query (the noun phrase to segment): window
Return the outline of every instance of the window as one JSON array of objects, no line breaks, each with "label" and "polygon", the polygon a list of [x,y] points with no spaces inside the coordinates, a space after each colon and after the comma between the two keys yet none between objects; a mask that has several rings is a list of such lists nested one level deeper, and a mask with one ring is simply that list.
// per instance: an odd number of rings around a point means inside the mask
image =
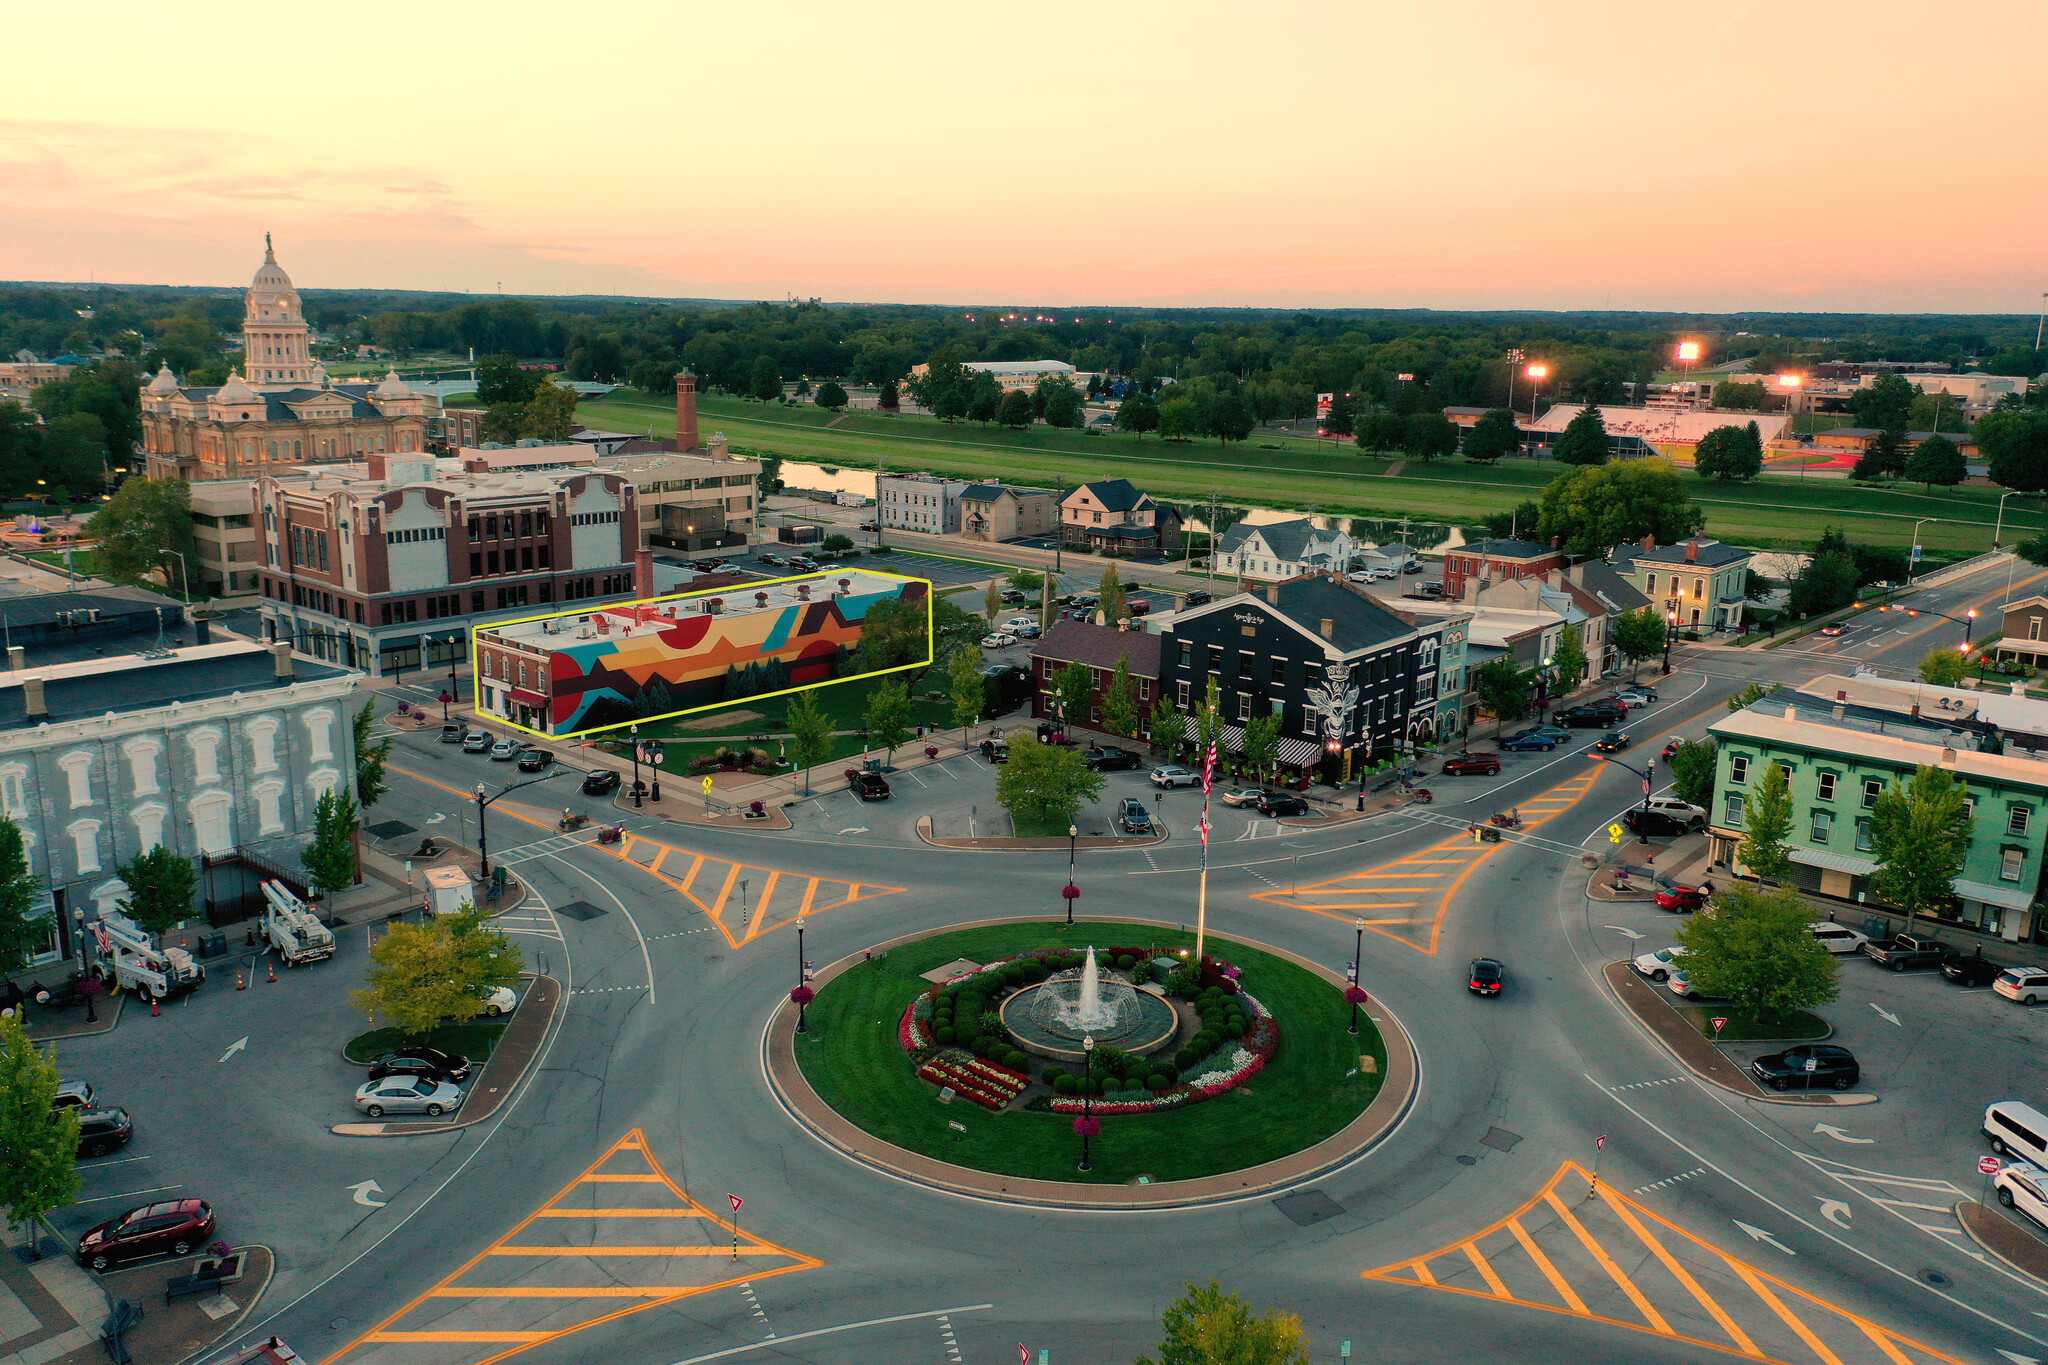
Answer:
[{"label": "window", "polygon": [[1192,642],[1184,639],[1178,642],[1179,656],[1179,664],[1185,667],[1192,664]]},{"label": "window", "polygon": [[1823,772],[1818,775],[1818,798],[1824,800],[1831,800],[1835,798],[1837,775],[1829,772]]},{"label": "window", "polygon": [[1872,847],[1870,830],[1871,824],[1870,820],[1866,818],[1860,818],[1855,821],[1855,848],[1859,851],[1870,851]]},{"label": "window", "polygon": [[2038,641],[2041,637],[2042,616],[2032,616],[2029,620],[2027,639],[2031,641]]},{"label": "window", "polygon": [[469,556],[469,571],[471,576],[481,576],[483,572],[483,555],[479,552],[472,552]]},{"label": "window", "polygon": [[1151,697],[1151,680],[1142,677],[1137,680],[1137,696],[1140,701],[1149,701]]},{"label": "window", "polygon": [[1882,782],[1877,779],[1866,779],[1863,783],[1861,804],[1863,808],[1869,809],[1874,807],[1882,791]]},{"label": "window", "polygon": [[500,553],[496,550],[486,551],[486,569],[489,574],[497,574],[500,570]]},{"label": "window", "polygon": [[1746,784],[1749,760],[1746,756],[1738,755],[1730,758],[1730,782],[1737,784]]},{"label": "window", "polygon": [[1251,720],[1252,710],[1252,699],[1250,693],[1239,693],[1238,698],[1238,720],[1243,721]]},{"label": "window", "polygon": [[2016,882],[2020,881],[2025,861],[2025,850],[2017,848],[2002,849],[1999,879],[2006,882]]},{"label": "window", "polygon": [[1695,599],[1703,599],[1704,595],[1704,580],[1700,578],[1695,578],[1693,588],[1693,595]]},{"label": "window", "polygon": [[2014,836],[2024,836],[2027,832],[2030,821],[2030,810],[2027,806],[2015,805],[2009,808],[2006,834]]},{"label": "window", "polygon": [[1740,828],[1743,822],[1744,798],[1738,794],[1728,794],[1725,799],[1724,824],[1731,827]]},{"label": "window", "polygon": [[1240,651],[1239,658],[1239,666],[1237,675],[1242,678],[1249,679],[1255,676],[1255,656],[1249,651]]},{"label": "window", "polygon": [[1810,813],[1810,842],[1817,844],[1827,844],[1833,816],[1828,812],[1815,810]]},{"label": "window", "polygon": [[1190,706],[1190,684],[1184,680],[1176,683],[1176,705],[1184,711]]},{"label": "window", "polygon": [[537,550],[537,564],[540,569],[549,569],[551,565],[551,548],[546,545],[540,545]]},{"label": "window", "polygon": [[1285,684],[1285,660],[1275,657],[1270,660],[1270,682],[1275,685]]},{"label": "window", "polygon": [[1207,645],[1207,667],[1209,672],[1220,673],[1223,660],[1223,648],[1219,645]]}]

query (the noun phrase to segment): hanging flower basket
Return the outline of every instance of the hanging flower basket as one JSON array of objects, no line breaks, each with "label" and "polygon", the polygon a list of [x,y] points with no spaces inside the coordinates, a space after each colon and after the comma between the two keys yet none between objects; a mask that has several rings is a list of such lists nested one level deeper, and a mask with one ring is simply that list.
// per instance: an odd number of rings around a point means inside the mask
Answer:
[{"label": "hanging flower basket", "polygon": [[1091,1138],[1100,1134],[1101,1128],[1101,1120],[1092,1116],[1074,1118],[1073,1128],[1076,1135]]},{"label": "hanging flower basket", "polygon": [[1067,900],[1071,900],[1079,898],[1081,894],[1080,889],[1071,883],[1062,888],[1062,897]]},{"label": "hanging flower basket", "polygon": [[1369,1002],[1368,992],[1356,986],[1352,986],[1346,989],[1345,996],[1347,1002],[1356,1005],[1363,1005]]},{"label": "hanging flower basket", "polygon": [[789,997],[792,1002],[802,1006],[807,1005],[815,999],[815,993],[809,986],[800,985],[791,990]]}]

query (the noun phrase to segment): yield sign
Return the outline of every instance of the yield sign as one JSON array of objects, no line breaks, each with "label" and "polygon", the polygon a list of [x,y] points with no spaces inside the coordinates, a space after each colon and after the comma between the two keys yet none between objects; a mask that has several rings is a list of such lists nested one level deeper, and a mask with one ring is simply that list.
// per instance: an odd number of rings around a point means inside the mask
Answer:
[{"label": "yield sign", "polygon": [[744,1202],[742,1198],[736,1195],[728,1194],[728,1199],[730,1203],[732,1210],[736,1213],[740,1210]]}]

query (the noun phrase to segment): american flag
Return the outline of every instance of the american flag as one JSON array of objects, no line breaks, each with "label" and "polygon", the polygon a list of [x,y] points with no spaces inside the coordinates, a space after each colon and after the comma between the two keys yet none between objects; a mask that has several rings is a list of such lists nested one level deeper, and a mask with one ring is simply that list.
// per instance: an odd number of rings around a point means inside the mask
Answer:
[{"label": "american flag", "polygon": [[1203,787],[1205,799],[1210,795],[1213,784],[1213,777],[1217,760],[1217,750],[1215,738],[1212,734],[1207,748],[1204,771]]},{"label": "american flag", "polygon": [[95,921],[92,927],[99,951],[103,956],[112,957],[112,943],[105,925],[102,921]]},{"label": "american flag", "polygon": [[1209,821],[1205,813],[1200,822],[1199,827],[1201,842],[1205,848],[1209,840],[1210,828]]}]

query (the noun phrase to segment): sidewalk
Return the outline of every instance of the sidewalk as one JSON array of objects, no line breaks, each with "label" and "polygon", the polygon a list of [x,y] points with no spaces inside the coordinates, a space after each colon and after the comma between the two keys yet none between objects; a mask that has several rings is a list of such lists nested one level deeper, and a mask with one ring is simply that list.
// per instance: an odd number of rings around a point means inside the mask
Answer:
[{"label": "sidewalk", "polygon": [[2048,1242],[2044,1242],[2038,1232],[2016,1215],[2005,1214],[1974,1201],[1965,1200],[1957,1204],[1954,1210],[1960,1224],[1977,1245],[2015,1270],[2038,1281],[2048,1281]]},{"label": "sidewalk", "polygon": [[10,1247],[0,1258],[0,1365],[85,1365],[109,1358],[100,1341],[116,1303],[124,1300],[142,1312],[125,1333],[124,1341],[136,1362],[171,1365],[222,1339],[248,1317],[268,1285],[274,1267],[268,1247],[237,1247],[246,1260],[243,1276],[210,1295],[182,1297],[165,1304],[164,1289],[171,1277],[192,1273],[200,1257],[158,1260],[98,1277],[77,1265],[56,1238],[44,1237],[44,1259],[25,1263],[23,1248]]}]

